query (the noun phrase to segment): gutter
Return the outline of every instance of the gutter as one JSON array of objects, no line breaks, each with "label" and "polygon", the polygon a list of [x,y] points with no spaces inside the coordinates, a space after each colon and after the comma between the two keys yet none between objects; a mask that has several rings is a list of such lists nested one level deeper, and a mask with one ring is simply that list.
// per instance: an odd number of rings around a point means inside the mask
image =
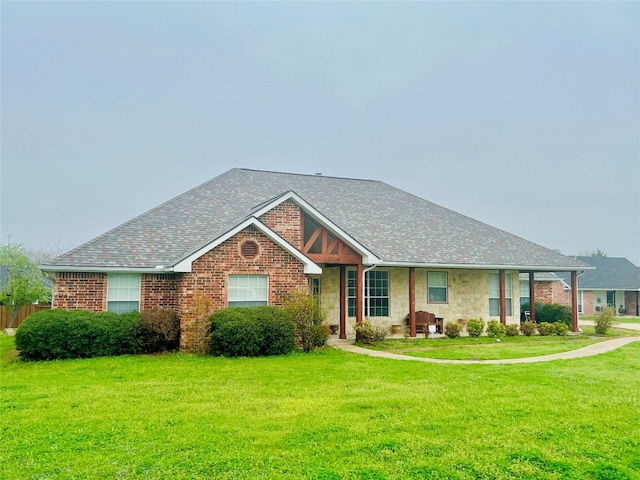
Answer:
[{"label": "gutter", "polygon": [[153,267],[79,267],[69,266],[41,265],[39,267],[42,271],[55,272],[75,272],[98,273],[173,273],[174,271],[172,267],[167,267],[160,265]]},{"label": "gutter", "polygon": [[520,265],[486,265],[464,264],[429,263],[407,262],[380,262],[375,265],[379,267],[403,267],[407,268],[411,267],[422,268],[460,269],[467,270],[498,270],[502,269],[507,270],[532,271],[543,272],[561,272],[565,271],[569,272],[574,271],[584,273],[585,270],[594,270],[597,268],[588,265],[571,267],[564,267]]}]

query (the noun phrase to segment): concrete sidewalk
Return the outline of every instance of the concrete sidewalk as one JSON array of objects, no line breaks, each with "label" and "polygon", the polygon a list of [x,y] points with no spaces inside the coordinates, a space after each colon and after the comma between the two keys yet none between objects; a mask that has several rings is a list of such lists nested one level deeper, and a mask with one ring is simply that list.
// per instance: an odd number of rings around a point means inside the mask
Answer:
[{"label": "concrete sidewalk", "polygon": [[330,346],[349,352],[376,357],[396,360],[415,361],[427,363],[452,364],[515,364],[545,362],[559,360],[579,358],[593,356],[611,351],[633,342],[640,341],[640,336],[634,337],[621,337],[604,341],[575,350],[542,356],[522,358],[497,360],[452,360],[424,358],[402,355],[381,351],[376,351],[359,347],[354,344],[352,339],[342,340],[333,338],[328,342]]},{"label": "concrete sidewalk", "polygon": [[[616,322],[614,326],[616,328],[618,328],[630,330],[640,331],[640,324],[638,323],[632,323]],[[594,322],[592,321],[580,320],[578,324],[588,326],[593,326]]]}]

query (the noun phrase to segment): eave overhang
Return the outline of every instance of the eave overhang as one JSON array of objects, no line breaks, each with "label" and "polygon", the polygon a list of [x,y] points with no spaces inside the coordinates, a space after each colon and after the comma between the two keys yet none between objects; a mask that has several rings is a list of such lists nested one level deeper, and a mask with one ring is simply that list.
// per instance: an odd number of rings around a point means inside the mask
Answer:
[{"label": "eave overhang", "polygon": [[375,264],[378,267],[403,267],[407,268],[412,267],[419,268],[442,269],[484,270],[508,270],[524,272],[532,271],[535,272],[580,272],[588,270],[595,270],[595,267],[587,266],[575,266],[571,267],[547,266],[515,265],[485,264],[458,264],[436,263],[406,262],[389,262],[381,261]]}]

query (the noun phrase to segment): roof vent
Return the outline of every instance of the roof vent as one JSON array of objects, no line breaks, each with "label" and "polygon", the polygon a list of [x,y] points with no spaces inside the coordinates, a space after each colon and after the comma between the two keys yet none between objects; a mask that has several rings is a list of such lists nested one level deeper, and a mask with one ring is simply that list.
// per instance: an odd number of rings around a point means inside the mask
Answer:
[{"label": "roof vent", "polygon": [[241,255],[246,259],[253,259],[258,256],[259,248],[256,242],[252,241],[245,241],[241,246]]}]

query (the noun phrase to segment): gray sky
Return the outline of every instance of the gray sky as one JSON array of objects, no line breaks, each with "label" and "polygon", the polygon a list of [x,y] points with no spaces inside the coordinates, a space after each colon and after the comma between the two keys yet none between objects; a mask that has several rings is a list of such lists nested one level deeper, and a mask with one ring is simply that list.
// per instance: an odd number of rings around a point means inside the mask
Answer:
[{"label": "gray sky", "polygon": [[239,167],[381,180],[422,197],[568,255],[598,248],[640,264],[640,11],[638,2],[531,2],[333,3],[7,2],[1,3],[1,239],[40,248],[76,246],[233,167]]}]

